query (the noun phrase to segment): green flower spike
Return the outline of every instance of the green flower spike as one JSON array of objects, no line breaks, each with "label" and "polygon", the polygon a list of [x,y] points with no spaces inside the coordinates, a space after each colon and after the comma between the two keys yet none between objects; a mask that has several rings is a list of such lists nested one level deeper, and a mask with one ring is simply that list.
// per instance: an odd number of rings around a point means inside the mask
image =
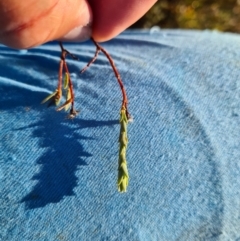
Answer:
[{"label": "green flower spike", "polygon": [[120,112],[120,127],[119,144],[119,148],[118,175],[118,181],[117,183],[119,192],[126,192],[128,184],[128,180],[129,178],[127,166],[126,155],[127,146],[128,142],[127,133],[127,128],[128,120],[125,107],[122,107],[121,111]]},{"label": "green flower spike", "polygon": [[69,103],[65,105],[64,110],[67,111],[68,111],[69,107],[70,109],[71,104],[70,100],[72,99],[71,94],[71,92],[69,88],[66,90],[66,103]]},{"label": "green flower spike", "polygon": [[43,104],[48,101],[50,100],[49,106],[50,105],[52,105],[50,104],[55,103],[56,106],[59,104],[62,96],[62,92],[60,88],[60,91],[59,89],[55,89],[57,90],[51,94],[44,99],[41,103],[42,104]]},{"label": "green flower spike", "polygon": [[63,87],[66,91],[66,101],[64,107],[65,105],[64,110],[67,111],[68,111],[69,107],[70,109],[71,104],[70,100],[72,99],[71,91],[69,87],[69,74],[67,73],[65,73],[64,83]]},{"label": "green flower spike", "polygon": [[67,73],[65,73],[64,82],[64,89],[67,89],[69,85],[69,74]]}]

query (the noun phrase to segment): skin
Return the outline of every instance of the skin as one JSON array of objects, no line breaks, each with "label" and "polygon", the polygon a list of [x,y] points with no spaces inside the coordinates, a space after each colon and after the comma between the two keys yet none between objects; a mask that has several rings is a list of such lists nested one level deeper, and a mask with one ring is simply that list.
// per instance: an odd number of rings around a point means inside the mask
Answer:
[{"label": "skin", "polygon": [[26,0],[22,1],[16,0],[0,0],[0,43],[4,44],[10,47],[20,49],[30,48],[52,40],[58,39],[65,40],[64,36],[73,29],[80,26],[92,26],[92,36],[96,41],[101,42],[109,40],[119,34],[136,21],[149,10],[156,0],[108,0],[88,0],[43,0],[39,1],[33,0]]},{"label": "skin", "polygon": [[101,42],[109,40],[117,35],[123,31],[135,22],[145,14],[154,4],[158,0],[109,0],[107,5],[105,0],[88,0],[92,8],[94,18],[93,25],[93,36],[97,42]]}]

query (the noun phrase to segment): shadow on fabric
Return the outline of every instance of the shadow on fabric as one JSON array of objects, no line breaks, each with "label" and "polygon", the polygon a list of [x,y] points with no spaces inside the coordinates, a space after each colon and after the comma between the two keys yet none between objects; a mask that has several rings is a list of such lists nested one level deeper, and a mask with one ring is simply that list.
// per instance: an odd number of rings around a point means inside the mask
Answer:
[{"label": "shadow on fabric", "polygon": [[34,129],[32,134],[34,138],[37,137],[40,141],[39,147],[47,150],[37,159],[36,163],[41,166],[40,172],[34,175],[32,179],[37,181],[37,183],[31,192],[20,201],[25,202],[27,209],[42,207],[50,203],[57,203],[65,196],[74,195],[73,189],[77,184],[77,178],[75,173],[80,166],[87,165],[84,159],[92,155],[86,152],[85,152],[80,142],[82,139],[92,139],[87,137],[81,136],[65,124],[63,122],[64,118],[62,114],[56,118],[56,114],[52,115],[48,113],[43,115],[43,119],[32,126]]},{"label": "shadow on fabric", "polygon": [[[31,209],[43,207],[51,203],[56,203],[62,200],[66,196],[74,195],[74,188],[79,184],[76,175],[77,170],[87,164],[85,160],[92,155],[85,151],[81,142],[83,140],[93,140],[93,138],[81,135],[78,131],[84,128],[93,128],[101,126],[109,126],[118,124],[118,120],[101,121],[93,120],[85,120],[77,118],[72,121],[66,119],[66,113],[62,112],[58,113],[52,108],[48,109],[40,105],[40,100],[46,96],[46,93],[37,92],[17,86],[8,86],[2,85],[1,89],[3,93],[0,100],[2,104],[0,109],[3,111],[8,110],[10,114],[12,110],[18,111],[19,115],[24,112],[27,106],[35,111],[34,116],[26,115],[23,127],[15,129],[15,131],[23,131],[30,128],[32,129],[32,136],[28,138],[38,138],[39,142],[30,154],[28,161],[33,161],[40,166],[40,171],[33,176],[32,178],[36,183],[31,192],[19,201],[26,204],[26,209]],[[37,122],[33,122],[33,118],[36,118]],[[36,156],[38,156],[37,160],[35,161]],[[35,115],[37,111],[37,119]]]},{"label": "shadow on fabric", "polygon": [[108,125],[112,125],[116,124],[116,121],[105,121],[85,120],[77,119],[73,122],[75,127],[71,128],[68,123],[64,122],[64,114],[59,116],[60,113],[57,113],[58,117],[56,119],[56,113],[51,115],[50,116],[47,110],[43,116],[43,120],[35,124],[31,127],[36,127],[33,133],[33,137],[40,139],[40,148],[46,148],[46,152],[40,156],[36,162],[37,164],[42,166],[41,171],[33,176],[32,180],[37,180],[37,183],[31,192],[22,199],[21,202],[25,202],[27,209],[31,209],[43,207],[50,203],[56,203],[66,196],[70,196],[74,195],[74,189],[78,184],[78,180],[75,174],[77,170],[83,166],[87,165],[85,159],[93,155],[87,152],[86,152],[81,144],[81,140],[93,140],[93,138],[80,135],[77,130],[90,127],[91,128]]}]

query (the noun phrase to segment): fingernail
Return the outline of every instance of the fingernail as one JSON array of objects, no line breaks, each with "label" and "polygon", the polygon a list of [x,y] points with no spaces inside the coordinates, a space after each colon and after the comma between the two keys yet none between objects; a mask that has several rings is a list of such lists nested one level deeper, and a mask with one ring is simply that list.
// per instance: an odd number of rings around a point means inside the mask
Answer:
[{"label": "fingernail", "polygon": [[91,36],[92,31],[90,22],[89,24],[88,24],[84,26],[80,26],[73,29],[69,32],[63,37],[61,39],[62,41],[75,42],[79,42],[88,40]]},{"label": "fingernail", "polygon": [[62,41],[77,42],[85,41],[89,39],[91,37],[92,31],[92,13],[91,8],[88,3],[87,1],[83,1],[83,4],[78,8],[78,12],[76,14],[78,17],[75,24],[76,27],[69,31],[66,35],[61,38]]}]

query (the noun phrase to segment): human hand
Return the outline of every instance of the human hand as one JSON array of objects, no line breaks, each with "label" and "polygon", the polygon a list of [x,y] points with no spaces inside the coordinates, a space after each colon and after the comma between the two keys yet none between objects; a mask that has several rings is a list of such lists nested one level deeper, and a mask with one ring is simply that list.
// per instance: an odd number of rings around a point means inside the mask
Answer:
[{"label": "human hand", "polygon": [[27,0],[23,1],[15,0],[9,0],[5,1],[0,1],[0,43],[4,44],[10,47],[22,49],[23,48],[30,48],[58,38],[63,41],[83,41],[87,39],[92,35],[95,40],[100,42],[109,40],[119,34],[141,17],[157,0],[120,0],[116,1],[98,0],[43,0],[39,1],[33,0]]}]

